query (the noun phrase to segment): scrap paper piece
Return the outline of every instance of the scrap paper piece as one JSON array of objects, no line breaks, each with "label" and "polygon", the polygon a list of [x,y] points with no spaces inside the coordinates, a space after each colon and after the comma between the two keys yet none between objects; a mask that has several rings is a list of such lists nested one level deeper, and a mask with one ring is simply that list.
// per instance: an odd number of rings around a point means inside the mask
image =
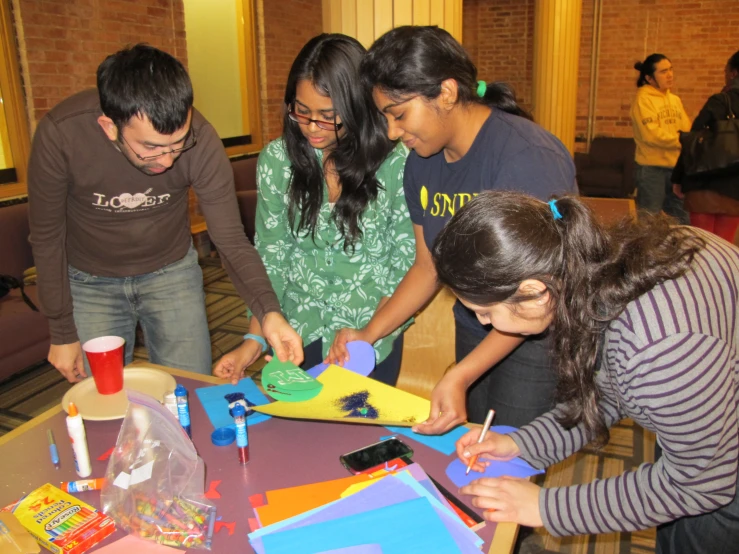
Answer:
[{"label": "scrap paper piece", "polygon": [[299,402],[315,397],[320,391],[323,385],[296,365],[289,361],[281,362],[278,358],[274,357],[262,370],[261,379],[262,386],[267,394],[278,400],[289,402]]},{"label": "scrap paper piece", "polygon": [[248,524],[251,531],[252,532],[253,532],[257,531],[260,527],[260,526],[257,519],[255,518],[250,518],[252,517],[248,518]]},{"label": "scrap paper piece", "polygon": [[544,470],[533,468],[530,464],[519,458],[515,458],[506,462],[496,461],[492,461],[482,474],[472,469],[469,474],[465,475],[467,465],[459,459],[454,460],[446,469],[446,473],[449,478],[456,486],[460,487],[464,486],[477,479],[489,477],[499,477],[504,476],[525,478],[530,476],[544,473]]},{"label": "scrap paper piece", "polygon": [[171,554],[185,552],[181,550],[170,547],[165,546],[149,540],[142,539],[132,535],[128,535],[116,541],[97,550],[101,554],[129,554],[136,551],[136,554]]},{"label": "scrap paper piece", "polygon": [[323,388],[315,398],[301,402],[284,402],[278,401],[267,405],[255,406],[255,410],[271,415],[288,418],[321,420],[409,427],[427,418],[430,410],[430,404],[428,400],[360,375],[335,365],[332,365],[316,379],[324,384]]},{"label": "scrap paper piece", "polygon": [[216,521],[214,525],[214,530],[216,533],[220,531],[221,528],[226,528],[228,531],[228,535],[233,535],[235,530],[235,522],[230,522]]},{"label": "scrap paper piece", "polygon": [[441,435],[426,435],[413,432],[409,427],[386,426],[386,428],[395,434],[403,435],[442,453],[448,456],[456,452],[456,443],[458,439],[469,431],[469,427],[459,426]]},{"label": "scrap paper piece", "polygon": [[[359,543],[368,543],[379,544],[385,554],[405,554],[409,552],[458,552],[456,543],[426,498],[418,498],[389,506],[329,521],[269,534],[262,538],[265,554],[311,554],[322,551],[353,546]],[[413,529],[413,533],[409,533],[408,529]]]},{"label": "scrap paper piece", "polygon": [[252,495],[248,497],[249,502],[253,509],[263,506],[265,503],[264,495],[260,493]]},{"label": "scrap paper piece", "polygon": [[[350,358],[343,367],[360,375],[367,376],[374,370],[376,362],[376,358],[374,349],[371,344],[364,341],[349,341],[346,345]],[[326,363],[322,363],[308,370],[307,373],[316,379],[330,365]]]},{"label": "scrap paper piece", "polygon": [[[229,413],[228,403],[224,395],[235,393],[243,393],[248,401],[255,405],[268,404],[269,400],[258,388],[251,378],[244,378],[239,381],[237,385],[226,384],[214,386],[197,388],[195,391],[213,426],[217,429],[224,427],[229,427],[235,430],[235,425],[233,419]],[[252,426],[270,418],[266,414],[252,412],[247,415],[247,425]]]},{"label": "scrap paper piece", "polygon": [[217,487],[221,484],[221,480],[215,480],[210,482],[208,489],[204,495],[206,498],[213,499],[217,499],[221,498],[221,494],[217,491]]},{"label": "scrap paper piece", "polygon": [[99,461],[105,461],[109,459],[109,458],[112,454],[115,448],[115,445],[108,450],[96,459]]}]

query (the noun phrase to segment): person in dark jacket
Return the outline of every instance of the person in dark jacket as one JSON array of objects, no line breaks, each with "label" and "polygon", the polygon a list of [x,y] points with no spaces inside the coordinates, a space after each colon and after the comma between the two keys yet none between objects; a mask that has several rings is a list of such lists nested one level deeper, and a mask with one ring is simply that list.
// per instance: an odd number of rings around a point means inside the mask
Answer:
[{"label": "person in dark jacket", "polygon": [[[732,243],[739,230],[739,169],[734,173],[709,177],[685,176],[681,153],[672,176],[673,186],[677,195],[684,195],[685,208],[689,211],[691,225],[707,230]],[[734,114],[739,116],[739,50],[729,58],[725,70],[726,85],[721,92],[710,97],[694,121],[691,130],[695,131],[713,125],[717,120],[724,119],[728,112],[727,99]]]}]

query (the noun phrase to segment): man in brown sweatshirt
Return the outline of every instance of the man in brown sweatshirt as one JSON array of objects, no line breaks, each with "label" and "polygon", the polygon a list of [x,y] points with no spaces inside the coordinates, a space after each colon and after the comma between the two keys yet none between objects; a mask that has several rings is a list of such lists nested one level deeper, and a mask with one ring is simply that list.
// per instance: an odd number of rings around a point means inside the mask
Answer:
[{"label": "man in brown sweatshirt", "polygon": [[170,55],[147,45],[138,45],[109,56],[97,69],[97,89],[83,91],[61,102],[40,121],[33,140],[28,179],[32,247],[37,268],[40,305],[49,322],[52,339],[48,359],[71,383],[85,377],[87,364],[80,343],[99,336],[116,335],[126,339],[125,362],[132,362],[136,324],[142,326],[151,362],[207,374],[211,372],[211,349],[205,309],[202,275],[191,239],[188,212],[188,190],[194,188],[211,235],[238,292],[260,321],[265,335],[280,359],[302,362],[302,341],[285,320],[259,255],[246,238],[238,211],[230,162],[214,129],[193,106],[192,85],[184,67]]}]

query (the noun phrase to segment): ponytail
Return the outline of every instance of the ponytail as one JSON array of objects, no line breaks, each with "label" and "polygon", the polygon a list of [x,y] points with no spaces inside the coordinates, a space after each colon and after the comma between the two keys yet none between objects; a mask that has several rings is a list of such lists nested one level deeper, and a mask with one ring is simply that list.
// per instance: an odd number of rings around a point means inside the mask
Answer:
[{"label": "ponytail", "polygon": [[614,227],[604,228],[578,197],[564,196],[549,204],[519,193],[507,192],[484,192],[457,212],[436,239],[432,251],[439,281],[465,300],[483,306],[499,303],[516,304],[534,298],[519,291],[519,285],[529,278],[546,284],[553,308],[553,365],[557,374],[557,399],[562,405],[556,418],[566,429],[581,424],[589,438],[602,446],[608,441],[609,432],[599,408],[600,395],[595,380],[603,335],[610,322],[621,314],[627,304],[662,282],[683,275],[704,243],[687,228],[672,226],[669,218],[662,216],[646,217],[637,222],[626,220]]},{"label": "ponytail", "polygon": [[665,55],[657,53],[653,53],[646,58],[643,62],[637,61],[633,66],[635,70],[639,71],[639,76],[636,83],[637,89],[647,84],[648,84],[647,77],[654,78],[654,74],[657,64],[663,60],[668,59]]},{"label": "ponytail", "polygon": [[532,115],[517,103],[515,92],[510,84],[503,82],[495,82],[488,84],[483,81],[478,81],[478,86],[476,90],[478,96],[483,87],[479,84],[484,82],[484,93],[481,97],[481,101],[491,107],[496,108],[511,114],[533,121]]}]

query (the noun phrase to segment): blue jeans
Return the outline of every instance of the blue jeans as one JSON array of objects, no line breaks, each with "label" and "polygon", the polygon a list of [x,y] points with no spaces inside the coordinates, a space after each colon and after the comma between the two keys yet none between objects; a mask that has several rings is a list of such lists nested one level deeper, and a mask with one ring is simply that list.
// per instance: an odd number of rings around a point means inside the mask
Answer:
[{"label": "blue jeans", "polygon": [[[119,336],[125,339],[125,364],[132,363],[133,357],[136,325],[140,324],[143,330],[150,362],[204,374],[211,374],[211,345],[206,313],[202,274],[195,249],[191,247],[184,258],[151,273],[125,277],[105,277],[92,275],[69,266],[68,271],[74,309],[74,318],[81,343],[100,336]],[[89,372],[88,360],[84,356],[85,369]]]},{"label": "blue jeans", "polygon": [[677,197],[673,192],[671,178],[673,168],[654,166],[643,166],[636,163],[636,174],[637,204],[638,208],[655,214],[662,211],[678,220],[681,225],[689,225],[689,216],[683,205],[683,200]]}]

